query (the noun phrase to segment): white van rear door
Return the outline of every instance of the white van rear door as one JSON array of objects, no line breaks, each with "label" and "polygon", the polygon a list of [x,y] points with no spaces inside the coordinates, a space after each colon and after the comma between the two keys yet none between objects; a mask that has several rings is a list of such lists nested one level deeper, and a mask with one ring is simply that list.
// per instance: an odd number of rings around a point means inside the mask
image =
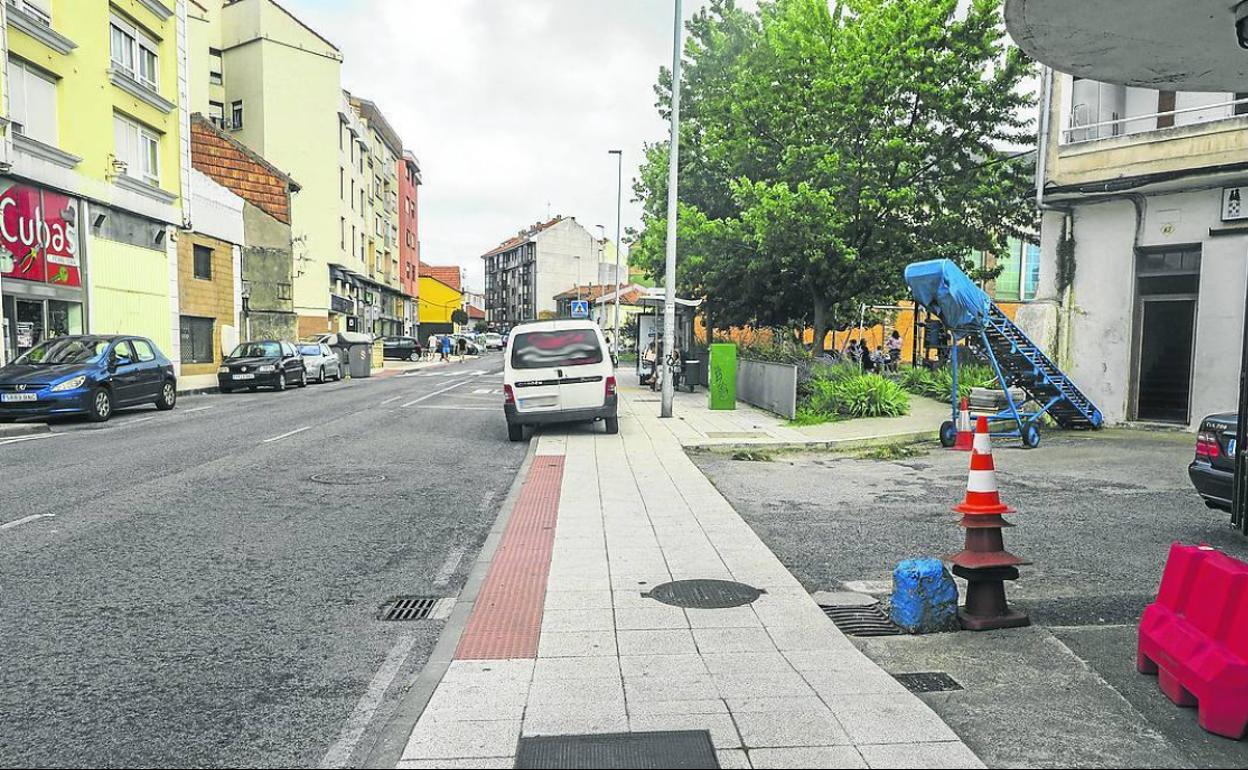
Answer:
[{"label": "white van rear door", "polygon": [[543,337],[547,332],[514,333],[507,349],[508,360],[507,379],[512,388],[516,403],[516,408],[519,413],[560,411],[560,379],[558,371],[542,352]]}]

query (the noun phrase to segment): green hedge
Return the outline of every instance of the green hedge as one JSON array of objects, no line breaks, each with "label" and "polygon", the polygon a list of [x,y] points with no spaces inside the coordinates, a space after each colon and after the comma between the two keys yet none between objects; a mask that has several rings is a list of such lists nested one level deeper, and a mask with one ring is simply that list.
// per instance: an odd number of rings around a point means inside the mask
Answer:
[{"label": "green hedge", "polygon": [[798,417],[793,421],[801,426],[838,419],[862,417],[888,417],[905,415],[909,410],[909,396],[895,381],[881,375],[860,373],[854,365],[821,366],[807,384],[807,392],[799,405]]},{"label": "green hedge", "polygon": [[[902,388],[908,392],[940,400],[948,399],[952,390],[952,369],[947,366],[934,371],[924,368],[904,369],[898,380]],[[995,374],[991,367],[979,364],[968,364],[959,366],[959,397],[969,397],[971,389],[976,387],[998,388]]]}]

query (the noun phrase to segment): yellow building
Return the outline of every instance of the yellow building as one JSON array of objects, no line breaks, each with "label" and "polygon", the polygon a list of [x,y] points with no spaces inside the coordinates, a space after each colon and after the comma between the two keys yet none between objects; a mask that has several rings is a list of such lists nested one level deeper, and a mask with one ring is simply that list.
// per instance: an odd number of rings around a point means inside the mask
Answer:
[{"label": "yellow building", "polygon": [[453,333],[458,331],[452,319],[453,312],[463,308],[463,292],[446,282],[424,272],[426,266],[422,265],[419,289],[419,326],[422,336]]},{"label": "yellow building", "polygon": [[184,223],[189,149],[180,50],[185,49],[185,0],[7,0],[0,8],[7,35],[3,84],[6,105],[0,207],[13,212],[12,229],[0,226],[0,276],[2,283],[5,353],[11,357],[50,335],[88,332],[148,335],[174,362],[179,359],[177,328],[177,261],[172,228]]}]

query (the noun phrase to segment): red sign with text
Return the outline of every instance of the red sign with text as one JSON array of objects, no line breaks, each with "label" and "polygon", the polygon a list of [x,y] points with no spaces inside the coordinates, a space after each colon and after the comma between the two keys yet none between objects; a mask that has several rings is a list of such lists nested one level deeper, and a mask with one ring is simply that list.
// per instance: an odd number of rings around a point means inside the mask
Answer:
[{"label": "red sign with text", "polygon": [[22,185],[12,185],[0,195],[0,275],[7,279],[16,279],[72,287],[81,286],[80,264],[78,258],[77,208],[73,199],[62,194]]}]

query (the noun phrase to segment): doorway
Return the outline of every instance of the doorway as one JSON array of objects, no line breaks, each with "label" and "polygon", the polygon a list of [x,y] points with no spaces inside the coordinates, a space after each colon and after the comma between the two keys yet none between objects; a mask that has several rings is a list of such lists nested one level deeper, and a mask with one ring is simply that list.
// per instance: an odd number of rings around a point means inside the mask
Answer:
[{"label": "doorway", "polygon": [[1135,419],[1186,424],[1190,421],[1190,410],[1201,253],[1199,246],[1140,252],[1137,259],[1137,295],[1135,327],[1135,386],[1134,391]]}]

